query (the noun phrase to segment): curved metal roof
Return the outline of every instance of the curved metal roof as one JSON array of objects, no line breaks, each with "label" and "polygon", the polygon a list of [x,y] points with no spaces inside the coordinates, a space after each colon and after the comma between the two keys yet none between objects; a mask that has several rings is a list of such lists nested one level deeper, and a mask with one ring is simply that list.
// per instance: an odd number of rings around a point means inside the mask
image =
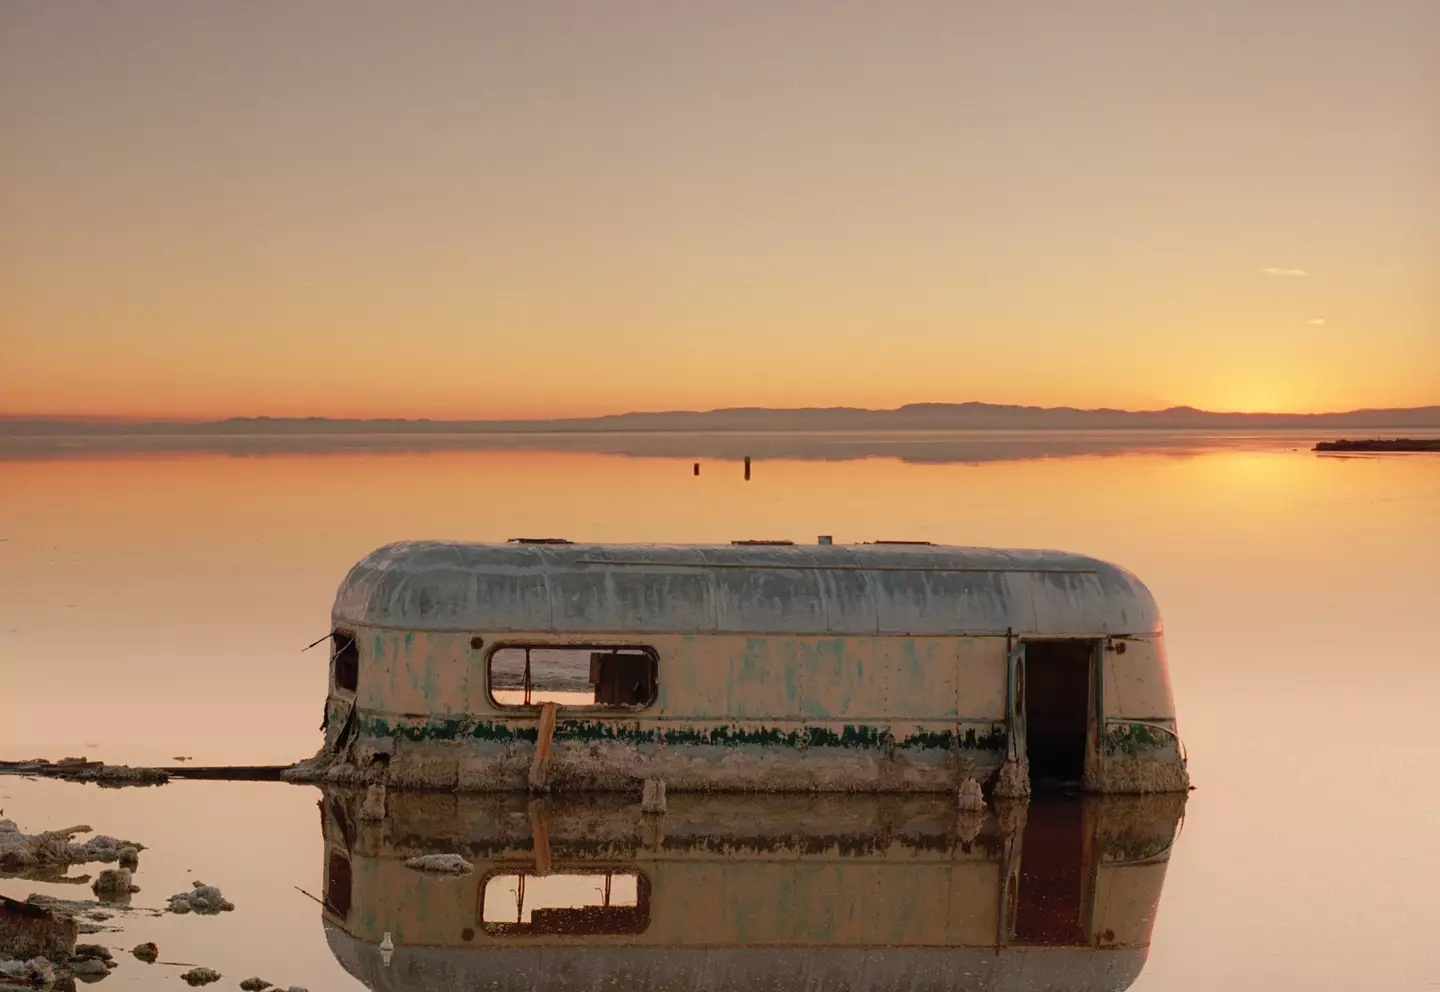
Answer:
[{"label": "curved metal roof", "polygon": [[405,630],[591,634],[700,633],[828,635],[949,635],[1004,634],[1064,637],[1148,634],[1161,630],[1159,610],[1146,587],[1125,569],[1096,559],[1064,552],[923,545],[720,546],[402,542],[380,547],[354,566],[340,585],[333,609],[334,623]]},{"label": "curved metal roof", "polygon": [[1149,948],[1042,947],[926,948],[853,947],[679,947],[645,948],[539,945],[527,937],[524,945],[499,948],[396,948],[388,965],[375,945],[360,942],[337,928],[325,927],[329,947],[342,968],[373,992],[400,992],[450,988],[496,992],[566,992],[577,989],[632,989],[638,992],[687,992],[691,990],[780,992],[803,987],[821,992],[904,989],[919,992],[1123,992],[1141,975]]}]

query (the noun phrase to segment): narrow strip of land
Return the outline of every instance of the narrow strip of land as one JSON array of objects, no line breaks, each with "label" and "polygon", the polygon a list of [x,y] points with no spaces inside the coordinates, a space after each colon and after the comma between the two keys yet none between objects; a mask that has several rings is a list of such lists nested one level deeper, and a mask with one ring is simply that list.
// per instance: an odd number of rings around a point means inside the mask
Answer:
[{"label": "narrow strip of land", "polygon": [[1312,449],[1317,452],[1440,452],[1440,439],[1387,438],[1385,439],[1342,439],[1318,442]]},{"label": "narrow strip of land", "polygon": [[71,759],[54,762],[39,759],[35,760],[8,761],[0,760],[0,775],[28,776],[107,785],[159,785],[171,780],[280,781],[283,773],[292,766],[265,765],[221,766],[142,766],[108,765],[103,762]]}]

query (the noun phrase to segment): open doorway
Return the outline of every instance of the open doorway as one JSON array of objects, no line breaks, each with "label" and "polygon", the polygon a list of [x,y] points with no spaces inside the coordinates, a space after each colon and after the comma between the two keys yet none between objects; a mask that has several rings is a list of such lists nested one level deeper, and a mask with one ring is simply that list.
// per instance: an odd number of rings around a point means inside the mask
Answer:
[{"label": "open doorway", "polygon": [[1037,788],[1079,785],[1084,778],[1090,714],[1092,709],[1092,669],[1096,642],[1089,640],[1042,640],[1025,642],[1025,695],[1026,745],[1032,782]]}]

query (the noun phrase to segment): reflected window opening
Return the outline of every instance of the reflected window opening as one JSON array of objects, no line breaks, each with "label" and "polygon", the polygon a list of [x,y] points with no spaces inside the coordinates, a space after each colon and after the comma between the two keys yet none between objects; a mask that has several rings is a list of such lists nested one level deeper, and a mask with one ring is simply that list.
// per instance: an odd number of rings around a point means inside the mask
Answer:
[{"label": "reflected window opening", "polygon": [[637,933],[648,928],[650,908],[650,882],[642,871],[618,871],[535,874],[523,871],[495,874],[486,879],[481,891],[480,924],[490,934],[582,934]]},{"label": "reflected window opening", "polygon": [[325,907],[342,919],[347,919],[351,910],[353,881],[350,861],[342,853],[332,852],[328,861],[327,882],[325,892]]}]

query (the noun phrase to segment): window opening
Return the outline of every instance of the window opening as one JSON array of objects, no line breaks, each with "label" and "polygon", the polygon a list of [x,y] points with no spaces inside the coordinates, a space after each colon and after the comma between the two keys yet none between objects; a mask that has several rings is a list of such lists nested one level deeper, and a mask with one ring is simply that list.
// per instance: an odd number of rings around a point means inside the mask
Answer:
[{"label": "window opening", "polygon": [[334,662],[335,684],[338,689],[353,692],[357,690],[359,664],[358,647],[354,633],[337,630],[331,634]]},{"label": "window opening", "polygon": [[535,707],[552,702],[567,707],[584,707],[640,709],[650,705],[656,697],[658,664],[654,650],[641,647],[622,647],[517,645],[498,647],[491,653],[488,678],[491,697],[498,706]]}]

